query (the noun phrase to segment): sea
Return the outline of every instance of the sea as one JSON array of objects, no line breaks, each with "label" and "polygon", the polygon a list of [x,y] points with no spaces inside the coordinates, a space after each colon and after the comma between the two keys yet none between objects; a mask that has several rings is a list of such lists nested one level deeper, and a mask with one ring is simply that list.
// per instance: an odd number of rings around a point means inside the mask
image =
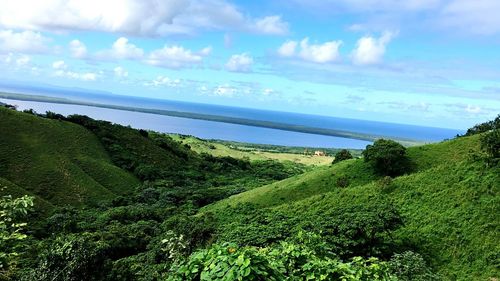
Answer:
[{"label": "sea", "polygon": [[[369,141],[288,131],[251,126],[233,124],[185,118],[88,106],[4,99],[0,99],[1,102],[17,105],[19,110],[32,109],[39,113],[50,111],[65,115],[76,114],[86,115],[95,119],[105,120],[140,129],[145,129],[168,133],[190,135],[204,139],[214,139],[261,144],[324,148],[345,148],[360,149],[365,148]],[[83,97],[79,96],[64,96],[70,99],[79,101],[154,109],[158,109],[225,116],[290,124],[321,128],[418,140],[424,142],[435,142],[450,138],[464,132],[459,130],[370,121],[314,115],[303,114],[204,104],[135,97],[108,95],[88,95]]]}]

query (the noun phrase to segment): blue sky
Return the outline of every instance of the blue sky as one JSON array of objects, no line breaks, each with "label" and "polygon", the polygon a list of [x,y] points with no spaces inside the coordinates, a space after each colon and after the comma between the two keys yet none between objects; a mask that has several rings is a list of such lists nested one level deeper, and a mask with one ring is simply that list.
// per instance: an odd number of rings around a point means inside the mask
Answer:
[{"label": "blue sky", "polygon": [[249,1],[201,0],[72,0],[31,1],[27,0],[0,0],[0,79],[108,91],[118,94],[236,106],[461,129],[495,117],[500,111],[500,7],[499,0],[299,0]]}]

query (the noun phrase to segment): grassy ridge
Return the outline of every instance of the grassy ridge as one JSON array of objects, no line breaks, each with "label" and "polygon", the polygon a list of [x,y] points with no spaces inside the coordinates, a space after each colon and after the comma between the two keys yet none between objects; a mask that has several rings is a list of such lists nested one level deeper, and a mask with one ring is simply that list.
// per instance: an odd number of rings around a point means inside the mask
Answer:
[{"label": "grassy ridge", "polygon": [[[276,221],[262,220],[256,227],[261,233],[286,232],[290,226],[306,224],[318,217],[328,217],[330,211],[338,206],[367,206],[380,199],[388,200],[394,204],[404,218],[404,225],[398,230],[393,238],[403,247],[410,247],[424,254],[434,268],[448,280],[487,280],[500,274],[498,268],[499,262],[500,220],[498,216],[500,212],[500,172],[498,168],[486,167],[483,161],[473,161],[471,155],[478,153],[479,135],[426,146],[410,148],[408,152],[415,168],[411,174],[395,178],[391,181],[382,183],[379,177],[371,173],[362,159],[350,160],[328,167],[322,168],[279,182],[236,195],[204,208],[202,213],[211,212],[219,216],[219,231],[223,239],[237,237],[239,233],[251,232],[248,225],[248,221],[256,210],[266,214],[271,218],[277,217]],[[335,180],[341,175],[345,176],[351,181],[347,188],[338,187]],[[293,221],[289,227],[283,228],[283,223]],[[244,208],[245,204],[251,204],[255,209]]]},{"label": "grassy ridge", "polygon": [[6,109],[0,108],[0,160],[0,176],[27,191],[37,195],[41,198],[57,205],[70,204],[74,205],[93,204],[105,199],[109,199],[121,194],[127,194],[138,184],[138,180],[130,174],[112,165],[108,155],[96,137],[83,127],[67,122],[40,118],[35,116]]}]

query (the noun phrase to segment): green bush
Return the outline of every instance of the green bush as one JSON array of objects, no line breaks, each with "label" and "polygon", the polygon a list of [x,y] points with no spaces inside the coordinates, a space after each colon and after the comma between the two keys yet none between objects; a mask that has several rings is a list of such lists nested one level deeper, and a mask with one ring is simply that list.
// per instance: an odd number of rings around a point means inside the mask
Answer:
[{"label": "green bush", "polygon": [[432,280],[436,281],[441,279],[437,275],[433,274],[422,257],[422,256],[417,253],[411,251],[407,251],[400,254],[395,254],[389,262],[389,266],[391,270],[398,280],[403,281],[425,281]]},{"label": "green bush", "polygon": [[315,249],[309,247],[311,241],[317,241],[317,236],[300,232],[299,235],[305,243],[283,242],[266,248],[246,247],[239,247],[235,244],[226,243],[214,245],[208,249],[199,251],[193,254],[186,260],[172,266],[170,270],[171,274],[167,280],[266,280],[343,280],[358,281],[397,280],[390,272],[388,263],[380,261],[376,258],[365,259],[360,257],[352,258],[349,262],[344,262],[333,256],[322,256]]},{"label": "green bush", "polygon": [[223,281],[242,280],[285,280],[279,271],[271,265],[270,261],[259,251],[253,247],[239,247],[235,244],[226,243],[221,245],[214,245],[208,249],[199,251],[191,255],[187,261],[174,265],[171,270],[172,272],[167,280],[177,280],[181,281],[190,280],[218,280]]},{"label": "green bush", "polygon": [[[27,237],[23,232],[23,231],[27,224],[20,221],[23,221],[27,215],[28,211],[33,205],[33,197],[25,196],[18,198],[13,198],[9,195],[0,197],[0,280],[7,278],[12,272],[16,264],[16,259],[19,254],[20,246],[20,241],[25,239]],[[0,187],[0,191],[4,190]]]},{"label": "green bush", "polygon": [[392,176],[397,176],[409,171],[409,159],[406,154],[406,148],[397,142],[390,140],[380,139],[375,141],[373,145],[368,145],[363,152],[364,160],[372,165],[376,172],[383,175]]},{"label": "green bush", "polygon": [[480,140],[481,144],[481,148],[485,151],[490,159],[496,162],[500,160],[500,129],[495,129],[495,130],[488,132],[481,136]]},{"label": "green bush", "polygon": [[345,149],[343,149],[335,154],[334,159],[332,163],[333,164],[346,160],[354,158],[353,157],[349,151]]}]

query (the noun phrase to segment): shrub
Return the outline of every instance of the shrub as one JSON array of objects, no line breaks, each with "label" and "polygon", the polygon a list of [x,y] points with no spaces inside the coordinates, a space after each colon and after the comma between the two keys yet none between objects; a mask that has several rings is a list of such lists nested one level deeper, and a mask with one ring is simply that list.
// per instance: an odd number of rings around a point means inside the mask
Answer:
[{"label": "shrub", "polygon": [[[23,230],[26,225],[26,223],[19,222],[25,219],[29,209],[33,206],[33,197],[26,196],[14,199],[9,195],[0,197],[0,276],[0,280],[7,277],[15,264],[18,253],[20,241],[28,237],[23,232]],[[4,190],[0,187],[0,191]]]},{"label": "shrub", "polygon": [[409,170],[409,160],[406,155],[406,148],[397,142],[390,140],[380,139],[375,141],[373,145],[368,145],[362,154],[363,154],[365,161],[371,164],[377,173],[384,175],[393,176],[401,175]]},{"label": "shrub", "polygon": [[332,163],[333,164],[346,160],[354,158],[353,157],[349,151],[345,149],[343,149],[335,154],[335,157]]},{"label": "shrub", "polygon": [[188,260],[172,267],[172,273],[167,280],[263,280],[285,280],[277,269],[273,267],[263,254],[253,247],[239,247],[234,244],[226,243],[221,245],[214,245],[208,249],[199,251],[190,256]]},{"label": "shrub", "polygon": [[389,262],[389,266],[394,275],[401,281],[420,281],[435,280],[439,280],[440,278],[431,272],[422,256],[417,253],[411,251],[407,251],[400,254],[395,254]]},{"label": "shrub", "polygon": [[346,175],[343,175],[338,178],[337,177],[336,184],[337,186],[343,188],[347,187],[350,184],[349,179]]},{"label": "shrub", "polygon": [[500,129],[500,115],[498,115],[494,120],[478,124],[468,129],[465,135],[465,136],[469,136],[486,132],[493,130],[497,130]]},{"label": "shrub", "polygon": [[481,136],[480,140],[481,144],[481,148],[485,151],[491,160],[496,161],[500,160],[500,129],[496,129],[494,130],[489,132]]}]

